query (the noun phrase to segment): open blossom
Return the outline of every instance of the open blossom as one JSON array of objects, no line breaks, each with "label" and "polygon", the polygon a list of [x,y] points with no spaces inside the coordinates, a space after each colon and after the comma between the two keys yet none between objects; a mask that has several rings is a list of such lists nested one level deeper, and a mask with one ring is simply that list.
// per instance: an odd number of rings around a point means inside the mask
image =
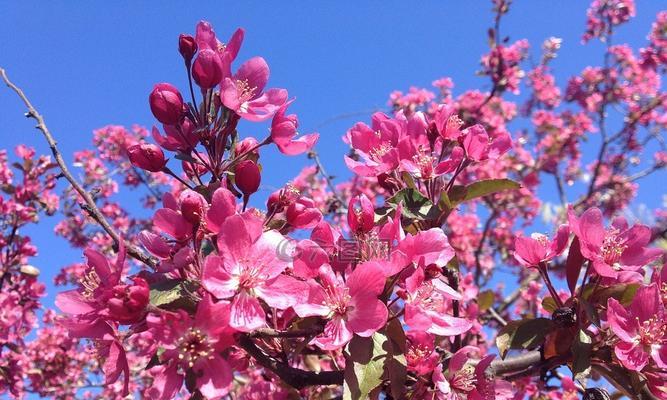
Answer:
[{"label": "open blossom", "polygon": [[520,236],[516,238],[514,244],[515,248],[514,255],[515,259],[522,265],[528,267],[534,267],[551,260],[563,253],[567,247],[569,236],[569,227],[566,225],[561,225],[551,241],[545,235],[537,233],[532,234],[530,237]]},{"label": "open blossom", "polygon": [[242,118],[252,121],[263,121],[272,117],[287,102],[287,90],[273,88],[263,91],[269,79],[269,67],[262,57],[254,57],[242,64],[234,76],[224,78],[221,87],[221,98],[224,105],[234,111]]},{"label": "open blossom", "polygon": [[286,254],[281,255],[281,249],[287,241],[278,231],[262,232],[262,221],[246,214],[229,216],[221,227],[218,240],[219,255],[210,255],[206,258],[202,274],[202,285],[218,299],[231,299],[230,326],[240,331],[249,332],[266,325],[266,317],[260,298],[270,306],[282,310],[295,305],[304,300],[308,290],[306,283],[284,274],[285,269],[291,264]]},{"label": "open blossom", "polygon": [[462,131],[463,137],[463,146],[465,150],[467,158],[474,161],[483,161],[489,159],[496,159],[502,155],[510,149],[512,144],[511,137],[506,133],[501,133],[498,137],[491,138],[487,133],[483,126],[478,124],[466,129]]},{"label": "open blossom", "polygon": [[584,257],[591,261],[596,272],[601,276],[613,278],[617,277],[620,271],[627,271],[634,272],[651,262],[662,254],[661,250],[647,247],[651,239],[651,231],[648,226],[637,224],[628,228],[627,220],[620,217],[615,219],[609,228],[605,229],[601,210],[597,208],[589,208],[578,218],[571,208],[568,212],[569,225],[581,243],[581,252]]},{"label": "open blossom", "polygon": [[321,267],[319,273],[322,285],[311,284],[307,304],[297,304],[294,308],[297,314],[302,317],[317,315],[327,317],[328,321],[322,334],[314,339],[312,343],[325,350],[334,350],[342,348],[352,339],[354,334],[364,337],[369,337],[383,326],[387,322],[388,311],[385,305],[378,298],[384,287],[385,279],[380,267],[375,262],[366,262],[358,265],[345,281],[327,265]]},{"label": "open blossom", "polygon": [[651,358],[659,368],[667,368],[667,325],[665,321],[665,307],[662,303],[659,289],[656,284],[639,287],[630,306],[626,309],[614,298],[609,299],[607,305],[607,318],[612,331],[620,340],[614,347],[616,356],[625,367],[631,370],[640,371],[646,367]]},{"label": "open blossom", "polygon": [[296,115],[285,115],[288,104],[284,104],[278,111],[273,118],[271,126],[271,138],[278,148],[281,153],[288,155],[295,155],[303,153],[310,150],[317,142],[319,138],[319,134],[315,133],[304,135],[298,138],[294,138],[298,135],[297,129],[298,127],[298,120]]},{"label": "open blossom", "polygon": [[421,331],[411,330],[406,333],[407,343],[406,360],[408,369],[420,375],[424,375],[432,373],[439,363],[440,356],[435,350],[434,335]]},{"label": "open blossom", "polygon": [[446,371],[442,371],[442,367],[438,368],[433,372],[432,379],[437,390],[436,398],[440,400],[473,399],[477,400],[488,399],[513,399],[512,386],[508,382],[499,380],[487,376],[486,372],[495,356],[489,355],[484,357],[476,363],[470,363],[472,355],[479,353],[479,349],[473,346],[465,346],[457,351],[451,358]]},{"label": "open blossom", "polygon": [[232,333],[228,325],[229,319],[229,302],[213,303],[210,296],[205,296],[199,304],[194,319],[181,309],[178,313],[164,313],[160,315],[151,314],[147,319],[150,334],[162,350],[157,356],[160,364],[152,367],[150,371],[154,378],[154,384],[148,390],[149,397],[160,400],[166,400],[174,398],[181,388],[186,377],[190,371],[195,378],[198,390],[208,399],[220,399],[228,393],[233,376],[229,363],[221,356],[221,352],[233,344]]},{"label": "open blossom", "polygon": [[462,334],[472,328],[472,322],[464,318],[454,317],[448,314],[447,300],[461,300],[463,296],[438,278],[426,280],[423,268],[418,267],[406,281],[405,322],[411,329],[420,330],[441,336],[452,336]]},{"label": "open blossom", "polygon": [[103,368],[107,384],[113,383],[123,374],[123,392],[125,396],[129,392],[129,368],[124,348],[117,336],[116,323],[128,324],[138,322],[145,314],[149,291],[148,286],[142,278],[135,278],[134,284],[122,284],[121,279],[125,257],[124,250],[121,246],[115,265],[111,266],[103,254],[89,248],[85,252],[88,262],[88,267],[80,281],[81,288],[60,293],[56,298],[56,305],[68,316],[60,321],[68,329],[70,337],[95,339],[98,344],[98,352],[104,360]]}]

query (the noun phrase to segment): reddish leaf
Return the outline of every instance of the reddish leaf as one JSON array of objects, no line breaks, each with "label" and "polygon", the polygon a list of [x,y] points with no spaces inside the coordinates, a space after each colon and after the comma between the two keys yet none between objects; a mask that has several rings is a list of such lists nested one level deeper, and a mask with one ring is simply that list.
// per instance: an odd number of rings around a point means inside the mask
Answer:
[{"label": "reddish leaf", "polygon": [[571,294],[575,294],[576,286],[581,270],[581,269],[585,260],[580,250],[580,244],[579,239],[575,236],[570,247],[566,263],[566,274],[568,286],[570,290]]}]

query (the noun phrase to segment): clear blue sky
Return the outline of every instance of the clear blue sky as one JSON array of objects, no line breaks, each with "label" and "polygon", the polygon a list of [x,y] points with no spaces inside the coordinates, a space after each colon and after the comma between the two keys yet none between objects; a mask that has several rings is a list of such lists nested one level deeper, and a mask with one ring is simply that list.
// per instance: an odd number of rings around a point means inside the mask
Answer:
[{"label": "clear blue sky", "polygon": [[[357,120],[368,120],[368,113],[322,125],[333,117],[385,107],[388,94],[395,89],[407,90],[410,85],[429,86],[431,81],[445,75],[454,78],[456,94],[470,88],[488,89],[488,81],[475,75],[480,55],[488,50],[485,33],[492,20],[490,1],[370,2],[294,2],[270,3],[257,1],[231,2],[201,2],[197,6],[180,2],[3,2],[0,8],[0,66],[6,68],[10,77],[25,90],[48,123],[66,157],[91,143],[91,130],[107,124],[154,124],[146,100],[154,82],[169,81],[185,89],[185,76],[176,47],[179,32],[193,33],[197,20],[209,19],[223,41],[239,26],[246,28],[246,38],[238,60],[260,55],[268,61],[272,72],[270,86],[285,87],[297,100],[290,110],[298,112],[304,134],[318,127],[321,137],[318,148],[330,174],[348,175],[341,158],[347,149],[339,137]],[[599,43],[580,46],[588,1],[517,0],[502,25],[502,35],[529,39],[534,59],[538,59],[541,42],[551,35],[565,40],[555,65],[558,84],[587,65],[600,62],[602,47]],[[30,144],[42,152],[48,151],[41,138],[22,115],[24,110],[15,95],[2,87],[0,91],[0,148],[11,148],[20,143]],[[53,218],[33,232],[41,254],[32,262],[42,270],[42,280],[48,283],[47,306],[52,304],[54,288],[49,284],[60,267],[81,258],[81,252],[71,250],[62,239],[53,239]],[[637,0],[638,18],[620,29],[618,42],[628,42],[636,46],[643,44],[655,14],[667,3],[655,0]],[[307,161],[304,155],[288,159],[271,150],[262,154],[265,167],[264,184],[278,187],[297,173]],[[657,206],[664,191],[659,184],[641,192],[648,203]],[[260,137],[266,134],[264,124],[244,133]]]}]

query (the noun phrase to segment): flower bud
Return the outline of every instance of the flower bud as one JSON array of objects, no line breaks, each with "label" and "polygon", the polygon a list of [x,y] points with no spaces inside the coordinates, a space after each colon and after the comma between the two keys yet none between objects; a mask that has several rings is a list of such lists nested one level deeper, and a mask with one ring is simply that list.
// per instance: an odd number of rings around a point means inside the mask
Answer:
[{"label": "flower bud", "polygon": [[287,208],[286,215],[288,223],[294,227],[299,228],[311,228],[318,224],[322,218],[322,214],[316,206],[313,200],[301,196],[297,201],[294,202]]},{"label": "flower bud", "polygon": [[177,124],[179,121],[183,112],[184,103],[181,95],[177,88],[168,83],[160,83],[155,85],[149,97],[149,102],[151,110],[157,120],[164,124],[171,125]]},{"label": "flower bud", "polygon": [[248,137],[236,143],[235,150],[235,154],[238,155],[244,154],[255,148],[249,156],[246,156],[246,159],[251,159],[255,161],[258,159],[259,155],[258,150],[256,147],[258,145],[258,141],[253,137]]},{"label": "flower bud", "polygon": [[179,35],[179,51],[183,58],[187,66],[189,66],[195,53],[197,52],[198,46],[194,37],[190,35],[184,34]]},{"label": "flower bud", "polygon": [[219,56],[215,51],[209,49],[201,50],[194,62],[192,70],[192,75],[196,83],[203,89],[209,89],[219,84],[223,76],[223,66]]},{"label": "flower bud", "polygon": [[252,160],[243,160],[235,167],[235,182],[240,191],[246,196],[248,196],[254,193],[258,190],[260,184],[261,178],[259,167]]},{"label": "flower bud", "polygon": [[145,143],[141,144],[137,144],[132,146],[127,149],[128,155],[132,165],[151,172],[158,172],[162,170],[166,164],[166,160],[163,152],[159,146],[152,144]]},{"label": "flower bud", "polygon": [[367,197],[363,194],[351,198],[348,205],[348,211],[347,218],[349,226],[352,232],[362,233],[369,232],[374,227],[374,209],[373,205]]},{"label": "flower bud", "polygon": [[120,284],[113,287],[112,292],[112,296],[107,302],[108,317],[125,324],[135,322],[143,315],[146,306],[149,302],[149,295],[150,291],[148,283],[142,278],[136,277],[133,283],[128,285]]},{"label": "flower bud", "polygon": [[200,194],[192,190],[187,189],[182,192],[179,198],[180,202],[180,209],[181,213],[185,219],[193,224],[198,224],[201,220],[202,216],[204,215],[207,203],[204,197]]}]

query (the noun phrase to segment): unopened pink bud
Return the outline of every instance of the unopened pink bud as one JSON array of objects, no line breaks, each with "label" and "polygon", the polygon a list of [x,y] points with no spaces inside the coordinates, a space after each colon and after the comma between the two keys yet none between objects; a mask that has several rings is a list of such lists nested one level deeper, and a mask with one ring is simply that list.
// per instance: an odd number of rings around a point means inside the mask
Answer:
[{"label": "unopened pink bud", "polygon": [[348,225],[353,232],[368,232],[373,229],[374,223],[374,209],[373,205],[367,197],[363,194],[351,198],[349,202],[347,220],[348,218]]},{"label": "unopened pink bud", "polygon": [[196,83],[203,89],[209,89],[217,85],[221,82],[223,74],[223,66],[219,56],[215,51],[209,49],[205,49],[200,51],[194,62],[192,70],[192,75]]},{"label": "unopened pink bud", "polygon": [[141,144],[137,144],[130,147],[127,150],[129,158],[132,164],[137,167],[152,172],[158,172],[162,170],[166,164],[166,160],[163,151],[157,145],[146,143]]},{"label": "unopened pink bud", "polygon": [[313,200],[301,196],[297,201],[292,203],[287,209],[286,214],[287,220],[289,224],[297,228],[311,228],[318,224],[322,218],[322,214],[316,206]]},{"label": "unopened pink bud", "polygon": [[201,194],[189,189],[182,192],[179,198],[180,202],[180,207],[181,213],[186,220],[194,224],[198,224],[201,220],[202,216],[204,215],[207,203],[204,197]]},{"label": "unopened pink bud", "polygon": [[195,53],[197,52],[198,46],[194,37],[190,35],[184,34],[179,35],[179,51],[185,61],[186,65],[189,66]]},{"label": "unopened pink bud", "polygon": [[168,83],[159,83],[154,86],[154,88],[149,97],[149,102],[151,110],[157,120],[164,124],[171,125],[177,124],[180,120],[183,110],[183,100],[181,95],[177,88]]},{"label": "unopened pink bud", "polygon": [[239,162],[235,169],[235,179],[236,185],[245,196],[249,196],[257,191],[259,187],[261,179],[260,170],[256,163],[250,160],[245,160],[240,162]]}]

